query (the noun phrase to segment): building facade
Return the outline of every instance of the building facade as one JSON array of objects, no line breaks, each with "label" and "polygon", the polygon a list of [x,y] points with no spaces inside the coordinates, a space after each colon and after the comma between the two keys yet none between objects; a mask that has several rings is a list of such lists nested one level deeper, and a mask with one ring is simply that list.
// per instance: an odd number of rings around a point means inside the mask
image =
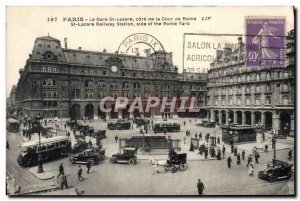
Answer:
[{"label": "building facade", "polygon": [[[103,107],[113,109],[108,113],[102,112],[99,108],[99,103],[101,99],[108,96],[116,98],[119,97],[126,97],[131,100],[137,97],[146,98],[150,96],[163,97],[170,99],[177,97],[186,92],[182,90],[184,87],[179,90],[179,84],[184,85],[184,79],[179,80],[178,68],[172,64],[172,53],[168,53],[163,51],[157,51],[144,57],[140,56],[125,55],[116,53],[108,53],[104,50],[100,52],[82,50],[82,48],[74,49],[68,49],[67,44],[67,39],[64,40],[64,49],[59,40],[49,36],[43,37],[36,38],[32,52],[27,60],[24,68],[20,69],[20,77],[16,89],[16,98],[17,104],[21,111],[29,116],[35,116],[39,114],[45,117],[58,117],[79,119],[86,117],[90,119],[99,118],[120,118],[130,116],[142,116],[149,117],[154,114],[159,114],[159,110],[140,113],[137,111],[130,113],[128,111],[130,101],[127,108],[114,112],[115,102],[113,101],[107,102]],[[193,88],[186,93],[192,92],[193,96],[204,90],[203,89],[195,90]],[[201,81],[200,85],[206,85],[206,82]],[[201,94],[201,101],[205,100]],[[190,84],[196,81],[189,81]]]},{"label": "building facade", "polygon": [[211,121],[226,125],[233,124],[238,124],[259,125],[267,129],[271,129],[285,131],[292,135],[294,134],[295,120],[295,72],[294,31],[290,31],[286,39],[286,64],[279,67],[266,67],[262,66],[256,67],[245,67],[245,46],[241,38],[238,38],[239,46],[235,49],[226,48],[223,50],[217,50],[217,56],[208,72],[207,93],[207,103],[208,117]]}]

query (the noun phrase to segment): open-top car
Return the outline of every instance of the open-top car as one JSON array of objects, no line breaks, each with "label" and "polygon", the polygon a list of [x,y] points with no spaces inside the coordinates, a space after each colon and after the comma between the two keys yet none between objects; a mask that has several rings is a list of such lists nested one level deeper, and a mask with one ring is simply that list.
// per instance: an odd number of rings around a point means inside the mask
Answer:
[{"label": "open-top car", "polygon": [[262,171],[259,171],[258,174],[258,178],[265,180],[266,180],[272,183],[278,180],[285,179],[289,179],[291,178],[293,174],[293,169],[292,171],[293,164],[290,164],[286,162],[278,160],[273,160],[272,162],[268,163],[267,167]]},{"label": "open-top car", "polygon": [[123,153],[119,153],[112,155],[111,159],[110,157],[110,162],[113,163],[129,163],[127,164],[132,165],[136,164],[136,162],[137,158],[135,154],[136,154],[137,149],[135,148],[130,147],[126,147],[125,149],[124,147]]},{"label": "open-top car", "polygon": [[105,158],[105,151],[98,151],[94,149],[87,149],[79,153],[71,155],[69,158],[69,161],[72,163],[84,163],[82,164],[90,163],[92,165],[97,164],[97,163]]},{"label": "open-top car", "polygon": [[92,135],[90,136],[94,138],[98,138],[102,139],[106,138],[106,130],[98,130],[94,131]]}]

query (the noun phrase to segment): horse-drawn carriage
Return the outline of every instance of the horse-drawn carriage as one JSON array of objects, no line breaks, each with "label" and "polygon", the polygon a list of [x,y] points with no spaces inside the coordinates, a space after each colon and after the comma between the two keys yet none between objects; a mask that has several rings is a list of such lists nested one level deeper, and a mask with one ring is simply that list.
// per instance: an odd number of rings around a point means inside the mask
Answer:
[{"label": "horse-drawn carriage", "polygon": [[183,154],[173,154],[172,157],[171,156],[169,160],[162,160],[156,161],[152,159],[149,160],[149,163],[153,165],[161,166],[163,167],[165,171],[169,171],[169,170],[173,173],[177,172],[178,170],[183,171],[185,171],[186,170],[188,166],[187,161],[187,154],[185,153],[181,153]]}]

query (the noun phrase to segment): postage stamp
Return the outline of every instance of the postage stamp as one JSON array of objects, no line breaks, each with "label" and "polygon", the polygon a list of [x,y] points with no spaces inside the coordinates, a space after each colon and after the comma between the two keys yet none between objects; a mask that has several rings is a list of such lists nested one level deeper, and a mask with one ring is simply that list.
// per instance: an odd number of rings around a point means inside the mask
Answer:
[{"label": "postage stamp", "polygon": [[246,55],[247,57],[246,62],[246,66],[263,66],[276,67],[284,65],[285,55],[285,18],[254,18],[250,17],[246,19]]}]

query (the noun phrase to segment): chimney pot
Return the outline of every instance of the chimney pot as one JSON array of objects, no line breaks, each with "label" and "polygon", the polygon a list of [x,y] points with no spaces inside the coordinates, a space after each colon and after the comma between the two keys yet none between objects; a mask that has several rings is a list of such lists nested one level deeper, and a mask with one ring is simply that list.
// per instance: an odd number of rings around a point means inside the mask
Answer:
[{"label": "chimney pot", "polygon": [[67,38],[64,38],[64,41],[65,49],[67,49]]}]

